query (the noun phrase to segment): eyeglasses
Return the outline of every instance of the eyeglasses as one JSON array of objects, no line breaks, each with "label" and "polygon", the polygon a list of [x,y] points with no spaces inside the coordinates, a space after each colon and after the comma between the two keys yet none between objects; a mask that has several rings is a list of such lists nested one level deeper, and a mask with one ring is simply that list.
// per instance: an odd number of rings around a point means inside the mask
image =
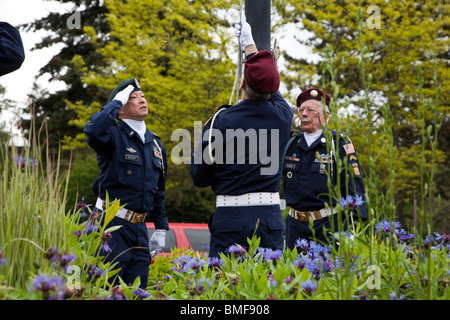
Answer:
[{"label": "eyeglasses", "polygon": [[316,109],[311,107],[302,107],[298,109],[298,113],[301,114],[305,111],[308,113],[312,113],[316,112],[316,113],[320,111]]}]

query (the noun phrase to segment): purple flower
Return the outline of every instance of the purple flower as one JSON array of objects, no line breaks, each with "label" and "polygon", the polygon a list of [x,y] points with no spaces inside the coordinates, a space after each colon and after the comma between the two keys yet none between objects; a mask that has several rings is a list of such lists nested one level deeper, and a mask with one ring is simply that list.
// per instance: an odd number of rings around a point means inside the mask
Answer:
[{"label": "purple flower", "polygon": [[390,294],[389,295],[391,300],[401,300],[405,299],[405,297],[402,293],[398,298],[395,290],[392,290]]},{"label": "purple flower", "polygon": [[274,261],[276,261],[281,258],[283,254],[282,250],[273,250],[269,248],[258,248],[258,252],[262,255],[263,259],[263,262]]},{"label": "purple flower", "polygon": [[310,280],[306,280],[301,283],[301,286],[305,292],[309,295],[311,295],[317,291],[317,282]]},{"label": "purple flower", "polygon": [[33,167],[37,166],[37,159],[28,158],[26,161],[23,157],[24,156],[19,156],[19,157],[15,159],[15,161],[16,165],[20,165],[23,169],[27,164]]},{"label": "purple flower", "polygon": [[61,266],[66,272],[68,267],[73,260],[77,259],[77,256],[72,254],[61,254],[58,259],[59,263],[55,265],[55,267],[60,266]]},{"label": "purple flower", "polygon": [[106,252],[110,252],[112,251],[110,247],[109,246],[109,242],[112,237],[112,234],[109,232],[104,232],[102,233],[101,242],[101,249]]},{"label": "purple flower", "polygon": [[340,200],[340,204],[343,209],[347,208],[354,208],[361,205],[365,202],[363,197],[361,195],[357,195],[353,196],[351,195],[346,196],[348,197],[341,197]]},{"label": "purple flower", "polygon": [[225,250],[228,252],[234,254],[238,256],[244,256],[246,253],[246,249],[243,247],[239,245],[232,245],[227,249]]},{"label": "purple flower", "polygon": [[88,272],[88,276],[92,278],[97,279],[103,276],[104,272],[105,271],[96,266],[92,266],[89,270]]},{"label": "purple flower", "polygon": [[152,295],[148,292],[141,289],[137,289],[137,290],[132,291],[133,294],[139,298],[145,299],[146,298],[151,296]]},{"label": "purple flower", "polygon": [[[41,291],[44,299],[61,299],[63,295],[65,286],[62,278],[55,276],[41,275],[37,275],[32,284],[32,290]],[[53,295],[50,294],[53,293]]]},{"label": "purple flower", "polygon": [[216,257],[209,258],[208,256],[207,260],[208,266],[211,267],[221,267],[222,265],[222,260],[220,258]]},{"label": "purple flower", "polygon": [[119,287],[115,287],[111,290],[111,294],[107,297],[106,296],[105,300],[128,300],[128,299],[123,292]]}]

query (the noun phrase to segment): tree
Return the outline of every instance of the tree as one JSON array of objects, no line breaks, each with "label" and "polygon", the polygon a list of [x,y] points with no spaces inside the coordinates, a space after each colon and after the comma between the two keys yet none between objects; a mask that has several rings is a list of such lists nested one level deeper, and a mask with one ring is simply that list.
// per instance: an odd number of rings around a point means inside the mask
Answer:
[{"label": "tree", "polygon": [[[232,7],[231,1],[157,1],[137,0],[125,2],[116,0],[105,1],[108,12],[106,19],[111,28],[111,40],[104,45],[98,42],[98,33],[88,25],[83,30],[90,36],[92,45],[98,48],[97,53],[101,55],[106,64],[97,71],[92,71],[85,68],[83,56],[76,60],[80,70],[85,73],[83,80],[86,84],[101,87],[110,92],[120,81],[134,77],[137,78],[145,94],[149,108],[148,127],[162,138],[170,159],[170,152],[177,141],[171,141],[172,132],[177,129],[187,129],[193,135],[194,121],[205,121],[220,105],[227,103],[231,91],[235,67],[228,55],[227,45],[232,35],[229,22],[220,17],[220,13]],[[90,105],[79,103],[72,105],[78,114],[78,126],[84,126],[89,117],[108,101],[106,97]],[[169,172],[169,187],[190,181],[188,167],[171,165]],[[79,135],[78,139],[84,142],[84,135]],[[193,141],[188,143],[193,147]]]},{"label": "tree", "polygon": [[[339,88],[338,101],[351,100],[356,109],[356,115],[365,125],[370,121],[375,141],[381,150],[384,142],[383,129],[384,120],[382,110],[386,105],[393,117],[393,143],[398,152],[395,160],[397,204],[411,200],[413,190],[418,188],[417,164],[411,163],[411,154],[422,142],[418,112],[422,103],[419,92],[419,68],[423,71],[424,80],[423,93],[425,98],[435,98],[436,89],[440,90],[438,109],[439,114],[448,114],[450,90],[448,39],[448,8],[441,1],[433,0],[422,2],[412,0],[406,1],[348,1],[344,0],[326,1],[322,0],[300,1],[274,0],[273,4],[282,18],[280,23],[292,23],[300,30],[309,32],[310,36],[296,39],[302,44],[313,47],[314,52],[324,60],[327,58],[327,47],[332,48],[331,57],[337,76],[334,80]],[[307,87],[324,83],[328,91],[334,89],[332,81],[322,62],[315,63],[285,55],[288,65],[288,74],[284,77],[289,90],[298,92]],[[364,95],[364,84],[368,78],[361,78],[360,65],[361,48],[360,39],[368,49],[364,54],[365,76],[371,76],[370,90],[373,94],[374,103],[370,106],[370,119],[359,98]],[[359,31],[356,16],[359,7],[363,12],[363,28]],[[439,83],[434,83],[432,54],[436,54],[437,76]],[[434,125],[431,111],[424,115],[427,125]],[[398,209],[399,218],[402,219],[401,204]],[[364,154],[364,147],[360,152]]]},{"label": "tree", "polygon": [[[62,81],[65,85],[64,89],[51,93],[44,89],[36,88],[30,95],[31,101],[29,111],[31,120],[22,119],[21,126],[25,129],[29,129],[33,120],[37,128],[41,127],[43,123],[46,123],[48,135],[47,139],[51,149],[57,150],[63,137],[75,137],[80,130],[77,126],[70,125],[70,121],[76,118],[76,114],[72,109],[68,108],[68,104],[82,101],[87,104],[99,99],[104,99],[106,93],[94,85],[88,86],[82,82],[82,73],[74,67],[72,60],[76,56],[83,56],[86,69],[93,71],[101,67],[103,62],[94,45],[80,27],[87,24],[96,29],[99,34],[106,38],[109,32],[109,25],[105,20],[106,9],[101,0],[57,0],[62,4],[73,4],[73,10],[66,12],[52,12],[43,18],[21,26],[26,31],[46,30],[49,34],[34,46],[34,50],[50,47],[54,45],[63,43],[64,47],[40,70],[36,78],[46,75],[50,76],[50,82]],[[73,17],[80,18],[74,24]],[[97,44],[103,42],[99,37]]]}]

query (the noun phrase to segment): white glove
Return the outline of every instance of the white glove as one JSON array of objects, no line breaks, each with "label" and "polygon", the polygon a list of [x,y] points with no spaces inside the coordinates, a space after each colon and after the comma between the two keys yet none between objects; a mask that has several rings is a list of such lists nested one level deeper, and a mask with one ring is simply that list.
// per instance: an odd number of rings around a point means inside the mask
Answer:
[{"label": "white glove", "polygon": [[253,39],[251,27],[246,21],[246,16],[244,15],[243,14],[241,22],[236,23],[235,28],[235,36],[239,38],[240,43],[242,44],[243,48],[247,47],[249,45],[255,44],[254,40]]},{"label": "white glove", "polygon": [[149,242],[149,246],[152,257],[153,257],[161,251],[165,245],[166,230],[164,229],[157,229],[153,234]]},{"label": "white glove", "polygon": [[113,100],[117,100],[121,102],[123,107],[126,104],[129,98],[129,96],[134,89],[134,88],[132,85],[128,85],[126,88],[121,91],[118,92],[113,99]]}]

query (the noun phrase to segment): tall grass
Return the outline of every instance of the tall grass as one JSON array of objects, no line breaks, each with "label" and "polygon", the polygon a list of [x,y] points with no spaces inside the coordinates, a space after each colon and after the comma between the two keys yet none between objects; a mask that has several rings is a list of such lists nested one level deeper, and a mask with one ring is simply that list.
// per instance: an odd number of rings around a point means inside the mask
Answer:
[{"label": "tall grass", "polygon": [[[0,187],[0,246],[9,266],[5,271],[5,280],[8,285],[24,286],[30,275],[34,274],[47,249],[54,245],[62,249],[66,248],[64,235],[66,207],[65,203],[68,178],[67,173],[60,173],[59,156],[53,160],[48,149],[40,144],[37,139],[27,141],[21,149],[9,144],[0,145],[1,156],[0,165],[2,176]],[[36,136],[32,131],[31,137]]]}]

